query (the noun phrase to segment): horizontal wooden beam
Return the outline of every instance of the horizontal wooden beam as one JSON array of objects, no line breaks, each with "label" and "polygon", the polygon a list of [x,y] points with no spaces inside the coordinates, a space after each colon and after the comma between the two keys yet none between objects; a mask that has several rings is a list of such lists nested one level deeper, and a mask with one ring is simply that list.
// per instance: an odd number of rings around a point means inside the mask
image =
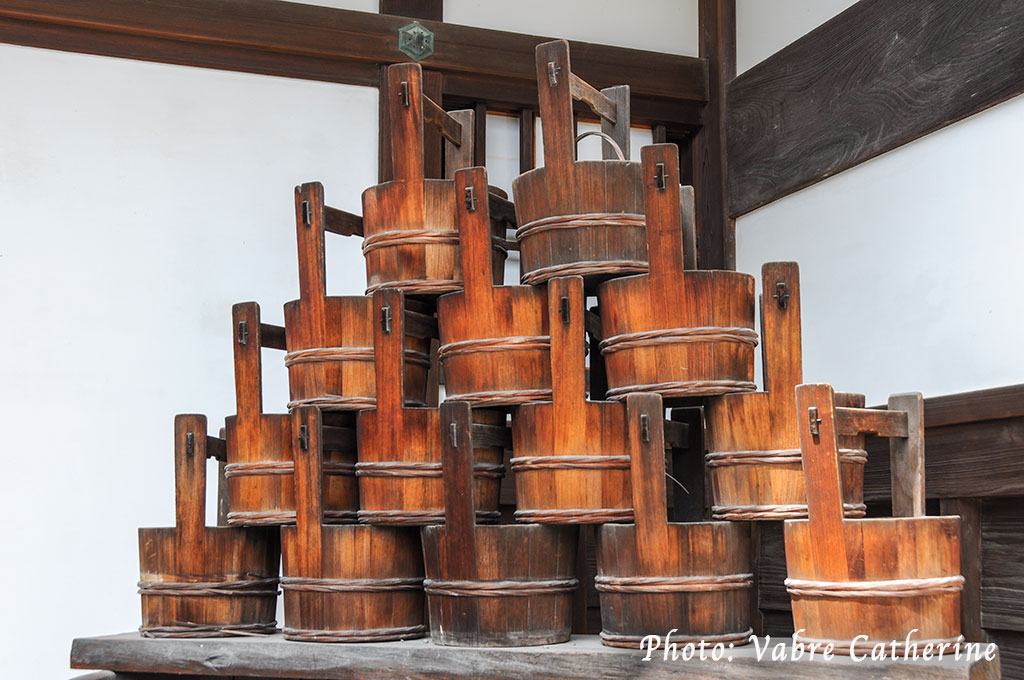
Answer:
[{"label": "horizontal wooden beam", "polygon": [[895,3],[888,0],[861,0],[849,9],[736,78],[727,90],[728,206],[736,217],[1024,92],[1024,3],[1016,0],[907,0]]},{"label": "horizontal wooden beam", "polygon": [[[0,6],[0,42],[135,59],[368,86],[378,85],[378,65],[409,61],[398,49],[398,30],[409,22],[409,18],[273,0],[164,0],[155,3],[136,0],[5,0]],[[523,91],[536,103],[534,48],[550,38],[423,20],[422,24],[435,34],[435,54],[420,63],[451,78],[452,94],[486,102],[486,89],[496,87],[495,100],[522,105]],[[597,87],[628,83],[637,97],[667,102],[664,112],[691,110],[670,104],[705,102],[707,89],[706,62],[696,58],[572,41],[573,69]],[[504,96],[500,88],[511,85],[518,96]]]},{"label": "horizontal wooden beam", "polygon": [[[596,635],[574,636],[570,644],[504,648],[443,647],[431,644],[428,639],[399,642],[355,643],[339,645],[285,641],[282,636],[194,639],[147,639],[133,633],[115,636],[77,639],[72,642],[71,661],[72,668],[108,669],[116,672],[274,678],[336,679],[357,677],[366,680],[382,680],[400,675],[423,680],[493,679],[514,677],[520,680],[593,680],[633,679],[641,673],[646,680],[721,679],[766,680],[786,676],[794,680],[854,679],[858,678],[919,679],[923,674],[921,661],[896,659],[880,664],[860,663],[839,655],[822,662],[820,653],[811,660],[759,663],[753,644],[727,649],[729,659],[685,662],[657,652],[646,662],[641,651],[603,646]],[[931,680],[953,679],[992,680],[998,676],[998,661],[974,661],[950,656],[927,663],[927,677]]]}]

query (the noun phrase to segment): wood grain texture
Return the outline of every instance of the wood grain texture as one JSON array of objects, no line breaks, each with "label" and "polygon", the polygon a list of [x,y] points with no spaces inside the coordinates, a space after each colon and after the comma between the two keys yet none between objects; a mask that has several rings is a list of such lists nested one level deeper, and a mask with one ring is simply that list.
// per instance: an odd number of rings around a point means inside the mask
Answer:
[{"label": "wood grain texture", "polygon": [[[927,427],[925,437],[927,454],[925,459],[926,493],[929,498],[984,498],[1024,496],[1024,472],[1019,463],[1024,452],[1024,416],[943,426]],[[868,461],[865,470],[865,500],[886,500],[889,496],[890,463],[886,454],[886,442],[870,437],[867,441]]]},{"label": "wood grain texture", "polygon": [[1024,562],[1020,559],[1024,545],[1024,509],[1018,499],[1002,499],[982,502],[980,520],[981,626],[987,629],[997,629],[1024,632],[1024,608],[1020,605],[1024,597]]},{"label": "wood grain texture", "polygon": [[753,391],[754,333],[754,283],[750,275],[727,271],[684,270],[681,222],[694,220],[694,200],[692,188],[682,187],[684,200],[680,200],[678,148],[672,144],[648,145],[641,150],[649,273],[608,280],[597,286],[602,338],[601,346],[609,386],[608,397],[618,399],[628,392],[655,391],[674,401],[697,396]]},{"label": "wood grain texture", "polygon": [[[133,0],[15,0],[0,7],[0,19],[9,20],[10,31],[0,31],[4,39],[15,43],[46,40],[32,29],[70,27],[87,31],[65,44],[51,38],[49,47],[234,70],[251,71],[376,86],[377,64],[405,61],[407,57],[397,50],[398,30],[409,22],[408,18],[272,0],[176,0],[172,2],[140,3]],[[581,75],[599,88],[626,81],[642,94],[678,101],[704,101],[704,61],[695,58],[575,42]],[[470,76],[503,77],[526,83],[533,80],[532,55],[535,46],[546,39],[540,37],[423,20],[423,25],[435,34],[435,54],[422,62],[430,69]],[[210,53],[208,46],[225,48]]]},{"label": "wood grain texture", "polygon": [[[956,584],[944,586],[951,579],[960,579],[960,517],[920,517],[844,520],[838,462],[837,423],[833,391],[829,385],[805,384],[796,389],[797,415],[806,421],[800,426],[803,465],[807,483],[809,515],[807,520],[786,520],[784,527],[789,591],[792,599],[794,626],[804,639],[842,641],[836,649],[849,649],[856,635],[869,636],[864,646],[879,641],[904,640],[913,629],[918,640],[954,641],[960,634],[960,591]],[[895,504],[913,507],[901,491],[893,495]],[[855,592],[856,582],[875,582],[866,592]],[[898,595],[891,595],[892,589],[902,589]],[[923,484],[918,470],[917,486]],[[920,493],[904,494],[916,498]]]},{"label": "wood grain texture", "polygon": [[230,635],[231,626],[260,626],[273,629],[277,598],[274,586],[265,584],[249,592],[241,590],[207,594],[173,594],[160,591],[161,584],[241,583],[247,580],[258,581],[277,578],[280,550],[277,529],[265,528],[206,527],[205,517],[206,501],[207,418],[202,415],[177,415],[174,421],[175,499],[175,526],[171,528],[139,528],[138,534],[142,611],[142,630],[153,636],[202,633],[208,636]]},{"label": "wood grain texture", "polygon": [[572,626],[572,608],[577,549],[577,528],[568,526],[516,525],[482,526],[475,525],[473,494],[474,444],[469,403],[448,401],[441,405],[440,429],[443,433],[445,524],[425,527],[422,532],[432,642],[441,645],[477,647],[513,647],[555,644],[568,641]]},{"label": "wood grain texture", "polygon": [[947,658],[940,662],[923,664],[919,662],[865,663],[838,657],[827,663],[818,660],[787,663],[757,660],[752,646],[733,649],[733,661],[665,661],[658,652],[646,663],[637,651],[603,647],[596,636],[578,636],[566,645],[515,649],[440,648],[424,640],[338,646],[288,642],[280,634],[260,639],[228,639],[199,643],[174,640],[147,641],[134,633],[110,636],[74,639],[70,658],[74,668],[106,668],[121,672],[154,672],[202,674],[218,677],[265,677],[334,680],[357,678],[368,680],[393,680],[397,668],[408,680],[548,680],[633,680],[641,673],[645,680],[777,680],[780,676],[793,680],[998,680],[998,661],[969,662]]},{"label": "wood grain texture", "polygon": [[728,206],[735,217],[1024,92],[1024,6],[1016,0],[909,0],[895,5],[885,0],[863,0],[736,78],[728,88],[726,114],[728,141]]},{"label": "wood grain texture", "polygon": [[[263,414],[262,396],[263,392],[261,350],[267,345],[258,303],[248,302],[233,305],[231,335],[234,354],[236,413],[225,420],[227,476],[229,505],[226,519],[229,524],[242,526],[281,525],[295,522],[295,507],[293,473],[291,418],[286,414]],[[355,521],[359,503],[355,474],[356,450],[354,435],[354,419],[342,417],[342,426],[332,428],[331,443],[325,443],[324,457],[332,468],[324,476],[325,511],[330,523]],[[274,343],[285,338],[273,338]]]},{"label": "wood grain texture", "polygon": [[389,14],[418,19],[430,20],[439,22],[443,20],[443,0],[379,0],[379,13],[384,14]]}]

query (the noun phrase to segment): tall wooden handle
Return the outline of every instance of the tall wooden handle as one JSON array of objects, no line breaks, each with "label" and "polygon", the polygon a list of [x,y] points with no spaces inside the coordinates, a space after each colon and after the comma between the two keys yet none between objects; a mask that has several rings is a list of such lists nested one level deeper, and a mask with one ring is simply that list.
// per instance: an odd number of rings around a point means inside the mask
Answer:
[{"label": "tall wooden handle", "polygon": [[458,146],[446,139],[444,145],[444,170],[446,179],[453,179],[456,171],[473,165],[474,159],[474,125],[475,115],[472,109],[453,111],[448,115],[461,125],[461,142]]},{"label": "tall wooden handle", "polygon": [[319,576],[321,572],[323,504],[322,469],[322,426],[320,410],[314,407],[300,406],[292,412],[291,421],[293,452],[295,467],[294,477],[296,512],[296,528],[299,548],[296,563],[301,576]]},{"label": "tall wooden handle", "polygon": [[808,503],[812,549],[817,576],[824,579],[842,581],[848,578],[848,565],[843,521],[844,515],[834,408],[834,394],[831,386],[826,384],[805,384],[796,388],[797,418],[799,425],[803,467]]},{"label": "tall wooden handle", "polygon": [[[794,390],[802,381],[801,318],[799,268],[797,262],[773,262],[762,265],[761,325],[764,390],[768,393],[773,417],[780,421],[780,426],[792,420],[794,413]],[[792,431],[791,426],[785,431]]]},{"label": "tall wooden handle", "polygon": [[324,212],[324,190],[321,182],[305,183],[295,189],[295,199],[300,297],[304,304],[322,308],[326,292]]},{"label": "tall wooden handle", "polygon": [[683,211],[679,186],[679,164],[678,147],[673,144],[657,144],[643,147],[641,151],[643,180],[645,195],[647,244],[650,276],[654,279],[661,278],[679,279],[683,271],[682,234],[681,223]]},{"label": "tall wooden handle", "polygon": [[[615,121],[601,117],[601,130],[615,141],[627,161],[630,157],[630,89],[628,85],[621,85],[603,89],[599,92],[613,103],[616,114]],[[602,146],[602,158],[606,160],[618,159],[612,144],[605,142]]]},{"label": "tall wooden handle", "polygon": [[456,211],[460,243],[461,267],[466,298],[474,308],[489,307],[493,286],[491,254],[491,238],[489,218],[489,205],[486,171],[480,166],[457,171],[455,175]]},{"label": "tall wooden handle", "polygon": [[562,40],[539,44],[536,49],[536,63],[539,107],[542,124],[543,148],[546,183],[549,203],[569,212],[575,212],[575,177],[574,173],[575,151],[574,123],[571,86],[572,80],[568,43]]},{"label": "tall wooden handle", "polygon": [[548,321],[550,336],[550,359],[554,410],[558,416],[555,421],[556,427],[563,422],[578,424],[584,421],[570,418],[571,413],[586,400],[585,369],[584,293],[582,277],[553,278],[548,284]]},{"label": "tall wooden handle", "polygon": [[194,414],[176,415],[174,421],[175,468],[175,493],[178,564],[197,568],[201,566],[205,537],[207,420],[206,416]]},{"label": "tall wooden handle", "polygon": [[642,564],[660,559],[669,552],[668,540],[665,453],[663,426],[664,411],[660,394],[637,394],[627,395],[626,403],[628,438],[631,461],[631,478],[634,519],[636,527],[636,547]]},{"label": "tall wooden handle", "polygon": [[373,292],[373,307],[375,311],[374,330],[374,347],[377,410],[379,423],[391,423],[392,428],[397,425],[404,405],[405,383],[404,361],[405,317],[404,295],[400,289],[386,288]]},{"label": "tall wooden handle", "polygon": [[440,406],[440,415],[442,446],[442,464],[445,504],[445,525],[446,549],[449,555],[448,565],[462,572],[454,578],[465,579],[475,578],[476,564],[474,482],[474,464],[471,408],[467,402],[447,401]]},{"label": "tall wooden handle", "polygon": [[[422,68],[417,64],[411,63],[393,64],[388,69],[388,89],[391,132],[392,157],[395,180],[422,187],[424,180],[424,128],[422,82]],[[415,192],[417,187],[411,186],[410,191]]]},{"label": "tall wooden handle", "polygon": [[232,309],[233,330],[232,328],[236,402],[236,414],[242,421],[253,421],[262,414],[261,337],[260,308],[256,302],[236,303]]},{"label": "tall wooden handle", "polygon": [[918,392],[891,395],[888,401],[888,411],[902,411],[907,413],[907,437],[889,437],[892,503],[894,517],[921,517],[925,515],[925,473],[923,396]]}]

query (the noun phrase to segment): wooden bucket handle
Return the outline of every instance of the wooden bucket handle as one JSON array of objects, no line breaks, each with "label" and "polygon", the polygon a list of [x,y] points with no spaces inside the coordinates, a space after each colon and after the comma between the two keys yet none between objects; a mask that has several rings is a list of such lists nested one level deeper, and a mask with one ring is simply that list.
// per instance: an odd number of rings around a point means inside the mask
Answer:
[{"label": "wooden bucket handle", "polygon": [[436,127],[446,141],[445,148],[446,161],[450,164],[451,171],[471,164],[473,156],[473,144],[472,140],[473,120],[472,111],[463,111],[457,116],[450,114],[422,92],[422,66],[414,63],[392,64],[388,69],[388,95],[390,99],[391,149],[395,180],[407,183],[412,191],[422,187],[425,178],[424,157],[424,122],[429,123]]},{"label": "wooden bucket handle", "polygon": [[636,549],[642,565],[649,559],[657,561],[664,555],[669,554],[667,516],[665,450],[663,427],[664,413],[661,395],[656,394],[639,393],[627,395],[626,410],[628,441],[631,460],[631,480]]},{"label": "wooden bucket handle", "polygon": [[207,419],[205,415],[193,414],[178,414],[174,418],[175,474],[175,496],[176,558],[180,568],[186,569],[188,573],[201,573],[204,550],[206,519],[206,489]]},{"label": "wooden bucket handle", "polygon": [[[378,424],[391,423],[387,426],[398,430],[404,405],[405,383],[405,305],[403,291],[393,288],[384,288],[373,292],[373,307],[375,311],[374,336],[375,377],[376,389],[376,410],[378,414]],[[384,420],[379,419],[384,413]]]},{"label": "wooden bucket handle", "polygon": [[440,416],[442,447],[442,464],[445,506],[445,550],[449,556],[447,564],[453,571],[451,578],[461,580],[472,580],[476,578],[476,536],[474,490],[474,474],[475,462],[471,408],[468,402],[446,401],[440,405]]},{"label": "wooden bucket handle", "polygon": [[548,322],[550,337],[550,362],[552,381],[552,397],[554,412],[559,414],[554,423],[556,430],[562,430],[561,425],[569,421],[579,424],[577,420],[567,417],[571,412],[579,408],[586,399],[585,368],[584,293],[582,276],[552,278],[548,283]]},{"label": "wooden bucket handle", "polygon": [[295,188],[295,199],[300,299],[304,306],[315,306],[319,308],[318,316],[322,316],[326,293],[325,250],[324,207],[324,187],[319,181],[303,184]]},{"label": "wooden bucket handle", "polygon": [[683,234],[686,230],[685,222],[694,222],[694,201],[692,187],[680,187],[678,146],[671,144],[654,144],[641,148],[641,158],[646,210],[646,232],[649,267],[649,276],[653,279],[684,279]]},{"label": "wooden bucket handle", "polygon": [[232,308],[233,330],[233,350],[236,400],[236,414],[240,420],[253,420],[262,415],[262,367],[261,348],[286,349],[284,327],[261,323],[260,306],[255,302],[236,303]]},{"label": "wooden bucket handle", "polygon": [[801,314],[799,268],[797,262],[768,262],[761,267],[762,293],[759,303],[760,308],[764,391],[768,393],[771,412],[784,419],[791,414],[794,407],[794,389],[802,383]]},{"label": "wooden bucket handle", "polygon": [[[602,132],[608,135],[618,146],[625,158],[629,159],[629,87],[624,85],[607,88],[599,91],[571,71],[568,42],[563,39],[539,44],[536,49],[536,63],[539,105],[542,127],[545,166],[549,174],[548,193],[554,203],[561,206],[574,206],[573,193],[574,162],[576,158],[573,109],[573,100],[582,101],[602,119]],[[606,141],[603,147],[603,158],[610,159],[614,153],[613,146]]]},{"label": "wooden bucket handle", "polygon": [[460,244],[460,260],[465,295],[469,307],[480,309],[490,308],[493,285],[491,238],[489,215],[489,200],[486,170],[480,166],[460,170],[455,173],[456,213]]},{"label": "wooden bucket handle", "polygon": [[320,576],[322,566],[323,498],[322,473],[322,417],[319,408],[308,406],[300,406],[293,411],[291,417],[293,456],[295,462],[294,475],[296,515],[296,535],[299,548],[296,557],[297,576]]},{"label": "wooden bucket handle", "polygon": [[889,439],[890,455],[892,505],[894,517],[921,517],[925,515],[925,473],[923,396],[919,393],[905,393],[889,396],[887,410],[840,407],[835,407],[838,435],[853,435],[868,433]]},{"label": "wooden bucket handle", "polygon": [[806,384],[796,387],[796,402],[802,454],[802,463],[807,496],[813,558],[818,577],[838,581],[847,580],[849,572],[843,523],[844,515],[833,388],[826,384]]}]

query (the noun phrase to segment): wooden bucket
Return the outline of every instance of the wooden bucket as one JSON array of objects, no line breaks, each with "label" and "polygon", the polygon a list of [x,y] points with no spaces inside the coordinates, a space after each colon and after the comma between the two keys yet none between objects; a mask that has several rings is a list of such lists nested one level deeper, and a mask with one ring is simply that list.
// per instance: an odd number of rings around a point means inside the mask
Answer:
[{"label": "wooden bucket", "polygon": [[586,400],[585,371],[584,299],[583,280],[579,277],[551,279],[547,284],[551,350],[552,402],[522,405],[515,413],[512,422],[514,456],[510,464],[515,473],[516,505],[515,517],[518,521],[545,523],[599,523],[632,520],[629,462],[624,405],[619,402],[591,402]]},{"label": "wooden bucket", "polygon": [[[711,397],[705,403],[707,454],[706,460],[712,492],[712,515],[714,519],[739,520],[778,520],[807,517],[807,505],[799,442],[799,426],[795,409],[795,387],[802,383],[801,324],[799,268],[796,262],[774,262],[762,266],[761,325],[764,391]],[[863,479],[866,454],[863,434],[856,434],[840,438],[841,475],[843,483],[844,511],[847,517],[862,517],[866,511],[863,502]],[[864,395],[837,394],[837,401],[841,406],[864,407]]]},{"label": "wooden bucket", "polygon": [[[262,409],[261,347],[285,349],[285,330],[281,327],[261,323],[259,305],[253,302],[235,304],[232,311],[236,404],[237,415],[226,418],[227,464],[224,472],[228,485],[228,524],[246,526],[276,526],[295,522],[291,419],[288,414],[263,414]],[[355,422],[350,414],[339,413],[332,417],[343,419],[343,426],[325,427],[324,475],[325,521],[329,523],[354,522],[359,505],[355,469],[356,455]]]},{"label": "wooden bucket", "polygon": [[[646,194],[648,250],[650,254],[650,273],[605,281],[597,289],[602,331],[601,351],[604,358],[610,399],[621,399],[630,392],[656,392],[668,400],[754,390],[754,347],[758,339],[754,327],[754,280],[750,275],[729,271],[684,271],[680,222],[678,155],[676,145],[662,144],[642,148],[643,182]],[[688,225],[694,222],[693,188],[686,187],[682,217]]]},{"label": "wooden bucket", "polygon": [[[455,214],[457,201],[452,180],[455,170],[473,164],[474,111],[470,110],[447,113],[422,92],[422,71],[418,63],[394,64],[388,68],[387,94],[389,101],[391,151],[395,179],[366,189],[363,195],[363,251],[366,263],[368,294],[383,287],[399,288],[411,294],[435,295],[462,289],[458,234]],[[445,140],[445,179],[425,179],[424,158],[424,121],[437,126]],[[504,221],[493,220],[490,252],[496,285],[501,283],[507,252]]]},{"label": "wooden bucket", "polygon": [[[960,597],[963,581],[960,570],[960,517],[924,517],[923,401],[919,393],[890,397],[888,411],[836,407],[830,385],[803,385],[796,389],[796,405],[809,507],[809,519],[785,521],[785,545],[788,576],[786,584],[791,597],[796,640],[834,642],[836,654],[863,653],[882,642],[895,654],[903,653],[907,639],[922,648],[927,644],[955,644],[963,639],[960,635]],[[890,437],[893,518],[843,519],[837,435],[866,432]]]},{"label": "wooden bucket", "polygon": [[321,413],[315,408],[301,406],[293,414],[295,473],[295,492],[298,503],[297,525],[281,529],[283,568],[281,584],[284,595],[285,637],[291,640],[318,642],[370,642],[416,638],[425,635],[422,553],[418,530],[408,527],[383,527],[363,525],[323,525]]},{"label": "wooden bucket", "polygon": [[[582,275],[589,285],[608,278],[647,271],[643,185],[640,164],[629,161],[629,86],[618,86],[598,91],[571,72],[568,42],[561,40],[537,45],[536,54],[538,90],[543,139],[544,166],[522,174],[513,183],[518,228],[516,234],[520,246],[522,283],[539,284],[557,276]],[[602,119],[603,161],[576,161],[573,99],[584,101]]]},{"label": "wooden bucket", "polygon": [[426,574],[425,587],[434,644],[483,647],[542,645],[568,641],[571,634],[573,593],[579,582],[575,579],[578,529],[571,526],[520,525],[476,526],[472,495],[474,456],[470,406],[464,402],[446,402],[441,406],[446,524],[424,527],[422,531]]},{"label": "wooden bucket", "polygon": [[464,291],[448,294],[438,299],[438,317],[440,333],[439,356],[443,367],[447,399],[470,402],[474,407],[514,405],[551,399],[550,340],[548,335],[547,296],[544,290],[530,286],[494,286],[492,280],[488,224],[489,203],[486,192],[486,171],[482,168],[469,168],[457,172],[455,177],[456,193],[461,198],[457,212],[461,245],[462,270],[464,274]]},{"label": "wooden bucket", "polygon": [[632,501],[636,524],[606,524],[598,530],[596,587],[599,593],[602,623],[601,639],[605,645],[637,648],[646,635],[665,635],[669,630],[677,644],[703,640],[710,644],[745,644],[751,634],[751,590],[753,583],[749,524],[728,522],[667,523],[664,444],[661,426],[663,411],[661,397],[651,394],[634,394],[626,398],[628,432],[632,470]]},{"label": "wooden bucket", "polygon": [[[378,392],[377,408],[360,412],[358,419],[359,459],[356,468],[361,500],[359,520],[370,523],[420,525],[444,522],[440,412],[437,408],[405,408],[401,399],[405,374],[403,367],[405,329],[404,294],[399,289],[380,289],[372,295],[379,324],[375,324],[376,379],[381,388]],[[492,521],[497,519],[500,482],[503,475],[503,446],[493,445],[476,451],[474,498],[479,518]],[[505,414],[482,411],[477,415],[496,429],[504,429]]]},{"label": "wooden bucket", "polygon": [[[288,368],[291,397],[289,409],[304,405],[316,406],[324,410],[352,411],[375,406],[375,386],[373,360],[373,311],[371,298],[364,296],[327,296],[324,255],[325,221],[323,187],[320,183],[308,183],[296,188],[296,204],[300,299],[284,304],[287,352],[285,362]],[[427,402],[428,382],[427,376],[430,365],[429,339],[409,338],[407,353],[406,401],[421,406]]]},{"label": "wooden bucket", "polygon": [[149,637],[217,637],[274,633],[280,551],[277,531],[269,528],[205,527],[206,492],[207,420],[203,415],[177,415],[174,422],[176,526],[172,528],[139,528],[140,592],[142,607],[142,635]]}]

